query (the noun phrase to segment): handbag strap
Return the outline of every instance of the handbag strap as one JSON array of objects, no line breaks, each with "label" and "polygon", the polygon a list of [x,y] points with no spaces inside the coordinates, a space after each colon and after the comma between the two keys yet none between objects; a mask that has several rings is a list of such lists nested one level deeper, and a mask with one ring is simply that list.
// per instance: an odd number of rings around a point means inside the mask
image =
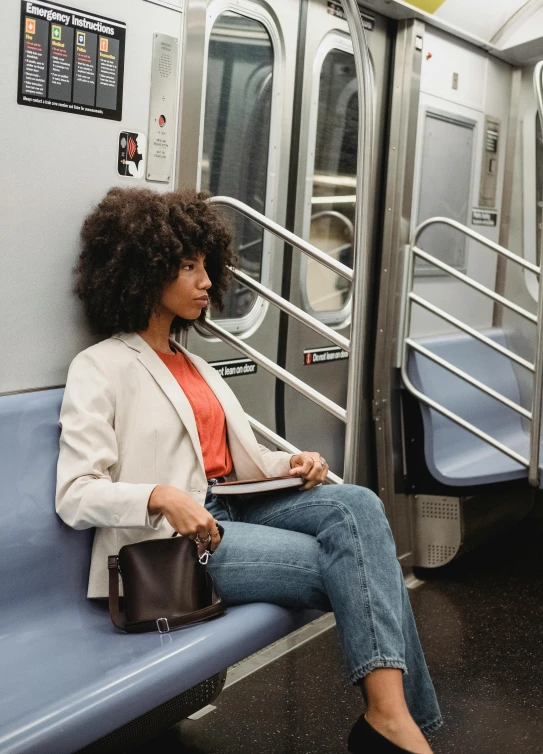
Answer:
[{"label": "handbag strap", "polygon": [[121,616],[119,594],[119,575],[120,571],[118,556],[108,556],[109,582],[109,608],[111,619],[114,625],[121,630],[130,633],[138,633],[156,630],[160,633],[167,633],[182,626],[199,622],[219,615],[225,612],[226,608],[222,600],[215,590],[213,580],[210,574],[206,570],[206,578],[211,588],[212,604],[204,608],[171,618],[163,617],[153,620],[125,622]]}]

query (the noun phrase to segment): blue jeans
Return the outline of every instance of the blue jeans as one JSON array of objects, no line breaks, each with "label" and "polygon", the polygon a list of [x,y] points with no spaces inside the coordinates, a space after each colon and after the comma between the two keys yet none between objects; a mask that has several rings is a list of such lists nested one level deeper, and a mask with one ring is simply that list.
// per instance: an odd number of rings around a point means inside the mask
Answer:
[{"label": "blue jeans", "polygon": [[270,602],[293,608],[314,608],[334,612],[351,682],[357,683],[376,668],[397,668],[403,671],[405,697],[412,716],[424,733],[441,725],[441,716],[435,693],[420,644],[401,568],[397,560],[394,541],[380,499],[368,489],[351,485],[323,485],[304,491],[283,491],[264,494],[216,497],[208,491],[205,506],[224,528],[224,538],[208,565],[223,600],[230,605],[254,602]]}]

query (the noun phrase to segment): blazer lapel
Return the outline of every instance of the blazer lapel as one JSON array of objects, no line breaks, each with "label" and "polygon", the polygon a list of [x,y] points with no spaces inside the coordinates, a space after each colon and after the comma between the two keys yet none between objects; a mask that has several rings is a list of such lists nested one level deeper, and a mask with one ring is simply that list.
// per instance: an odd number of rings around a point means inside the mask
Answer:
[{"label": "blazer lapel", "polygon": [[215,369],[203,359],[189,352],[177,343],[173,344],[187,356],[213,391],[223,408],[226,417],[229,446],[237,473],[245,478],[268,477],[267,470],[253,432],[246,415],[234,394]]},{"label": "blazer lapel", "polygon": [[[203,359],[189,352],[178,343],[172,340],[172,345],[183,353],[193,364],[213,391],[221,404],[226,417],[229,447],[237,474],[242,478],[259,478],[268,476],[261,452],[245,413],[234,394],[214,368]],[[191,438],[197,456],[205,473],[205,467],[198,433],[193,411],[184,393],[170,371],[149,345],[136,333],[123,334],[112,336],[123,341],[127,346],[138,352],[138,359],[150,373],[173,405]]]},{"label": "blazer lapel", "polygon": [[143,364],[172,403],[192,441],[195,451],[203,469],[205,469],[198,432],[193,411],[191,406],[183,391],[170,371],[149,345],[136,333],[122,334],[114,336],[138,352],[138,360]]}]

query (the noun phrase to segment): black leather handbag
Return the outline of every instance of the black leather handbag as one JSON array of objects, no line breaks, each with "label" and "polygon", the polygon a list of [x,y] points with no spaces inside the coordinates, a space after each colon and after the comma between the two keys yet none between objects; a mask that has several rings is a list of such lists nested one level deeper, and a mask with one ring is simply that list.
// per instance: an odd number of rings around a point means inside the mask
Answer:
[{"label": "black leather handbag", "polygon": [[[185,537],[176,536],[166,539],[151,539],[122,547],[118,555],[108,557],[109,581],[109,609],[112,622],[120,630],[131,633],[138,633],[156,630],[162,634],[178,628],[219,616],[226,611],[226,607],[215,590],[212,578],[205,567],[209,554],[208,550],[199,558],[195,542]],[[119,574],[122,579],[124,596],[119,598]],[[222,539],[224,531],[219,524],[219,530]],[[124,616],[121,616],[121,599]]]}]

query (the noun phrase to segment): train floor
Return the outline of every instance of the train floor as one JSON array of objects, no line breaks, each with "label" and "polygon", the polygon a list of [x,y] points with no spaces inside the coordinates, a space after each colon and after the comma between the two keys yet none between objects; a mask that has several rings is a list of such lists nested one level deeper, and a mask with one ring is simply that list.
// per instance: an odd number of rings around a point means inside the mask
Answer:
[{"label": "train floor", "polygon": [[[425,584],[410,592],[421,638],[442,707],[445,724],[430,740],[435,754],[543,754],[543,521],[527,520],[513,530],[438,571],[418,572]],[[196,720],[187,720],[148,743],[132,750],[131,754],[255,754],[346,754],[346,734],[362,710],[361,695],[345,681],[337,632],[334,627],[224,690],[215,703],[216,709]]]}]

